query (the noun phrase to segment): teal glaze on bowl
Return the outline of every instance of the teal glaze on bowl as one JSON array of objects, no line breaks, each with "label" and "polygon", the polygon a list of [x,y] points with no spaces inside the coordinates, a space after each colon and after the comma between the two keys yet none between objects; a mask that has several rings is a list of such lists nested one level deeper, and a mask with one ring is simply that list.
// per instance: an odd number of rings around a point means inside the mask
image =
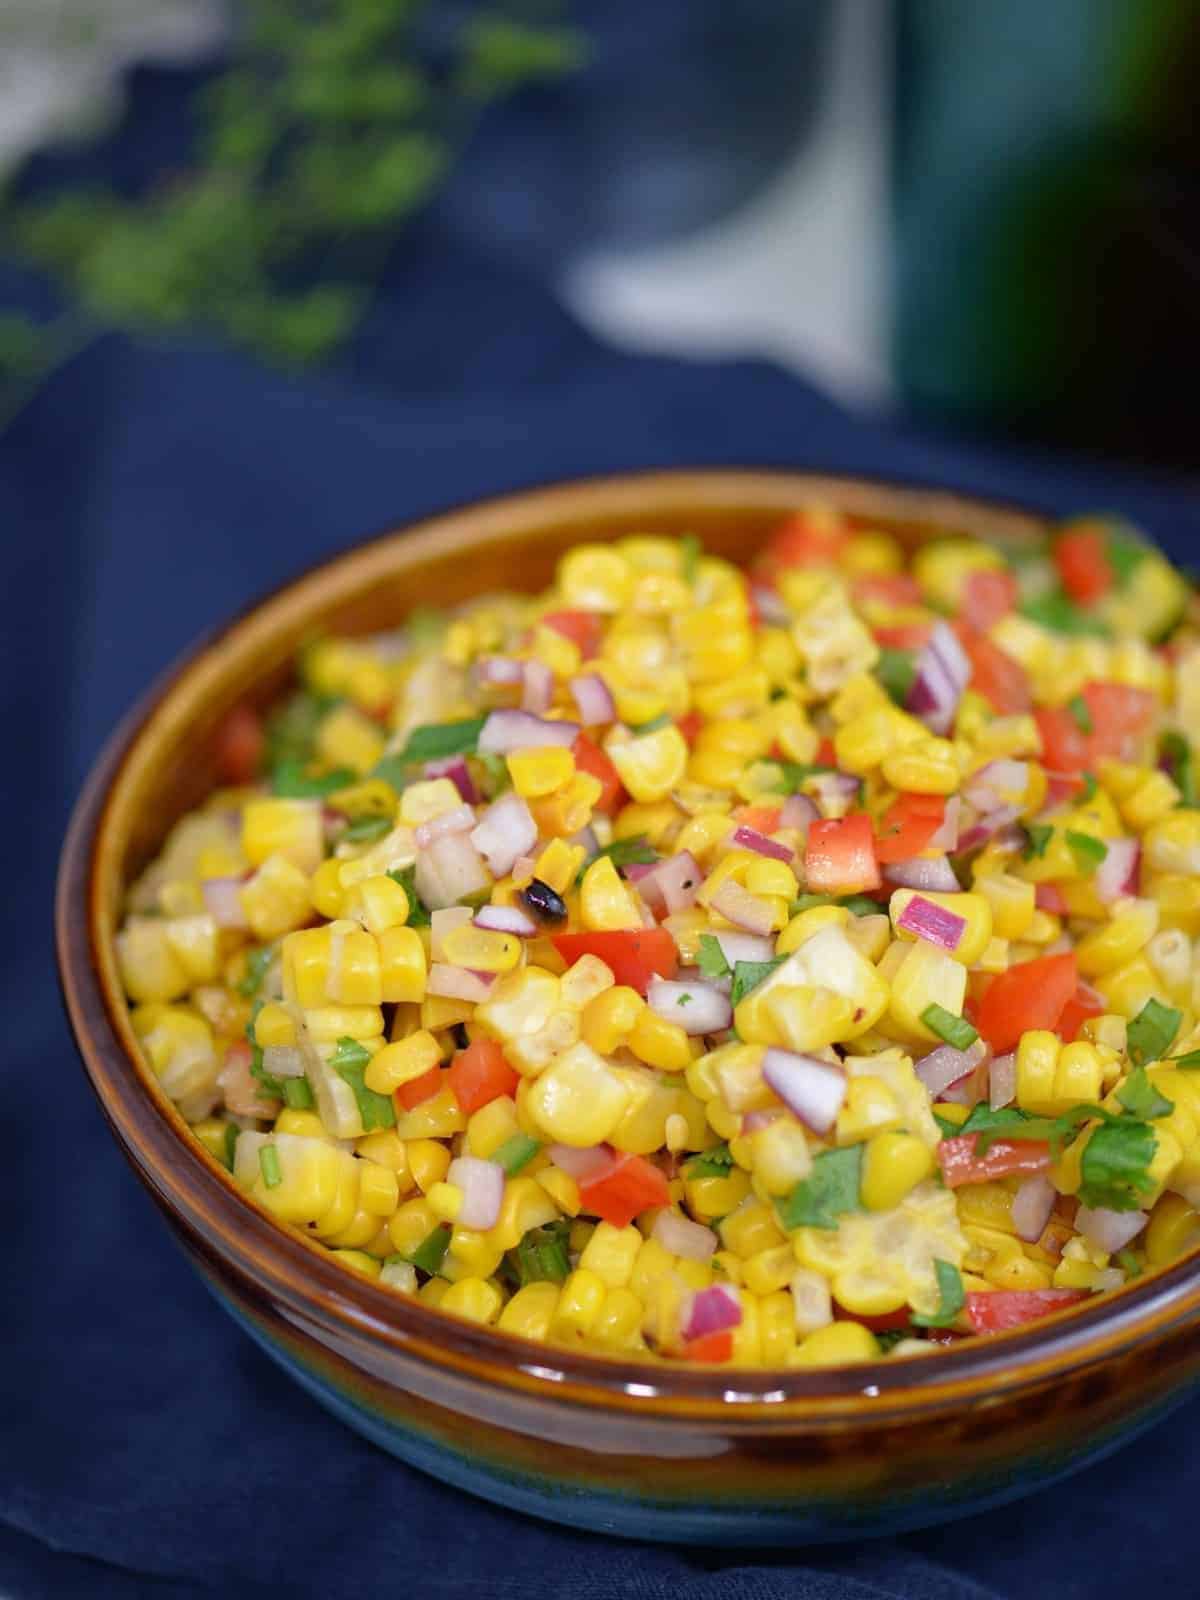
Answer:
[{"label": "teal glaze on bowl", "polygon": [[714,551],[743,559],[782,515],[811,499],[829,500],[863,523],[912,542],[954,529],[994,541],[1027,539],[1040,525],[1023,512],[928,491],[783,473],[720,471],[629,476],[533,491],[451,513],[352,550],[263,601],[176,666],[111,738],[78,803],[63,854],[57,897],[57,939],[65,1002],[90,1079],[116,1138],[205,1280],[250,1336],[327,1408],[397,1457],[477,1495],[557,1522],[630,1536],[724,1544],[792,1544],[849,1538],[927,1525],[1016,1498],[1106,1454],[1178,1405],[1200,1385],[1200,1276],[1193,1256],[1047,1321],[985,1340],[964,1340],[938,1354],[831,1369],[744,1370],[610,1359],[523,1340],[454,1318],[348,1271],[312,1240],[273,1221],[192,1138],[144,1064],[120,989],[113,942],[124,886],[157,849],[169,825],[216,785],[215,734],[233,706],[268,704],[284,685],[298,646],[319,629],[362,633],[394,624],[415,603],[451,603],[507,585],[543,585],[561,551],[581,539],[636,532],[698,533]]}]

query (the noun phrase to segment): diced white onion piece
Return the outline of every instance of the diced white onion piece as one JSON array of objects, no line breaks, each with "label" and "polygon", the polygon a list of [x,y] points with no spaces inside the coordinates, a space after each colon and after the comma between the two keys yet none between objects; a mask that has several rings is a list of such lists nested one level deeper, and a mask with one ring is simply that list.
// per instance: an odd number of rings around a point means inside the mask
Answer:
[{"label": "diced white onion piece", "polygon": [[483,753],[506,754],[516,750],[550,746],[571,746],[581,730],[578,723],[559,720],[547,720],[521,710],[497,709],[490,714],[481,731],[477,747]]},{"label": "diced white onion piece", "polygon": [[283,1046],[266,1046],[263,1051],[263,1068],[268,1075],[278,1078],[303,1078],[305,1066],[298,1046]]},{"label": "diced white onion piece", "polygon": [[651,1235],[672,1254],[690,1260],[709,1261],[718,1247],[719,1241],[713,1230],[687,1218],[674,1209],[664,1209],[659,1213]]},{"label": "diced white onion piece", "polygon": [[979,818],[960,834],[958,846],[959,850],[972,850],[990,841],[1008,849],[1019,848],[1023,841],[1020,832],[1012,827],[1021,814],[1018,806],[1004,806]]},{"label": "diced white onion piece", "polygon": [[482,860],[466,833],[456,833],[437,840],[417,857],[414,880],[419,898],[430,910],[452,905],[490,888],[491,880]]},{"label": "diced white onion piece", "polygon": [[585,1147],[575,1147],[556,1143],[547,1147],[547,1153],[552,1163],[579,1183],[586,1183],[595,1179],[613,1164],[614,1158],[612,1147],[602,1144]]},{"label": "diced white onion piece", "polygon": [[794,794],[784,799],[780,808],[779,828],[790,829],[806,834],[812,822],[819,819],[818,807],[808,795]]},{"label": "diced white onion piece", "polygon": [[492,873],[499,878],[508,875],[517,860],[531,850],[538,840],[537,826],[524,798],[510,790],[492,804],[470,835],[471,843],[485,858]]},{"label": "diced white onion piece", "polygon": [[939,1046],[916,1063],[915,1070],[933,1100],[938,1099],[946,1089],[974,1071],[986,1053],[987,1047],[982,1040],[976,1040],[966,1052],[947,1045]]},{"label": "diced white onion piece", "polygon": [[462,1190],[463,1200],[456,1219],[457,1224],[472,1230],[487,1230],[494,1226],[498,1218],[503,1198],[505,1183],[505,1171],[498,1163],[469,1156],[460,1156],[451,1162],[447,1172],[446,1181]]},{"label": "diced white onion piece", "polygon": [[993,1059],[989,1066],[989,1104],[991,1109],[996,1110],[1010,1105],[1016,1097],[1016,1056],[1011,1052]]},{"label": "diced white onion piece", "polygon": [[827,819],[841,817],[857,798],[861,781],[851,775],[838,772],[826,772],[813,775],[809,780],[820,816]]},{"label": "diced white onion piece", "polygon": [[524,682],[523,663],[513,658],[490,656],[482,659],[478,665],[478,676],[481,683],[490,687],[513,686]]},{"label": "diced white onion piece", "polygon": [[448,777],[455,785],[465,803],[472,805],[477,804],[481,798],[462,755],[454,755],[425,763],[423,767],[423,776],[427,779],[435,779],[439,777]]},{"label": "diced white onion piece", "polygon": [[1106,839],[1107,854],[1095,869],[1092,879],[1097,895],[1103,902],[1110,903],[1123,896],[1137,894],[1137,873],[1140,855],[1140,841],[1131,837]]},{"label": "diced white onion piece", "polygon": [[647,1000],[651,1009],[665,1020],[679,1024],[689,1036],[700,1036],[715,1033],[731,1026],[733,1015],[729,997],[702,980],[690,984],[654,977],[647,988]]},{"label": "diced white onion piece", "polygon": [[519,937],[533,937],[540,931],[534,919],[517,907],[488,905],[479,909],[474,918],[475,926],[488,931],[497,931],[512,934]]},{"label": "diced white onion piece", "polygon": [[736,926],[754,934],[765,935],[771,931],[773,923],[773,911],[766,901],[750,892],[730,878],[723,882],[712,900],[712,907]]},{"label": "diced white onion piece", "polygon": [[546,664],[537,660],[528,660],[523,663],[523,680],[522,709],[531,713],[540,714],[548,710],[553,700],[554,686],[554,674]]},{"label": "diced white onion piece", "polygon": [[202,893],[206,908],[219,928],[248,929],[249,923],[241,903],[242,879],[237,877],[208,878],[202,882]]},{"label": "diced white onion piece", "polygon": [[1032,1243],[1040,1239],[1054,1206],[1056,1195],[1055,1187],[1044,1174],[1039,1173],[1025,1177],[1014,1195],[1011,1210],[1012,1222],[1017,1234],[1022,1240]]},{"label": "diced white onion piece", "polygon": [[817,1135],[825,1135],[833,1126],[847,1094],[847,1078],[841,1068],[813,1057],[775,1048],[767,1048],[762,1063],[762,1077],[796,1116]]},{"label": "diced white onion piece", "polygon": [[470,831],[475,825],[475,816],[472,807],[464,804],[436,816],[417,826],[414,837],[418,850],[425,850],[436,840],[452,834]]},{"label": "diced white onion piece", "polygon": [[412,1295],[416,1294],[418,1287],[415,1268],[408,1262],[396,1260],[384,1263],[379,1275],[379,1281],[401,1292]]},{"label": "diced white onion piece", "polygon": [[1117,1211],[1105,1208],[1091,1208],[1081,1205],[1076,1212],[1075,1225],[1080,1234],[1099,1249],[1112,1255],[1124,1248],[1143,1230],[1148,1220],[1147,1213],[1140,1211]]},{"label": "diced white onion piece", "polygon": [[487,999],[494,982],[494,974],[482,974],[466,968],[435,962],[429,968],[426,989],[427,994],[461,1000],[468,1003],[478,1003]]},{"label": "diced white onion piece", "polygon": [[961,886],[948,859],[944,856],[930,857],[914,857],[898,862],[885,864],[882,868],[882,874],[888,882],[898,886],[934,892],[960,892]]},{"label": "diced white onion piece", "polygon": [[577,676],[569,680],[569,688],[576,705],[582,724],[586,727],[594,727],[611,723],[617,720],[615,703],[608,685],[599,674],[591,673]]},{"label": "diced white onion piece", "polygon": [[646,894],[645,884],[648,879],[653,885],[651,893],[659,897],[670,916],[689,909],[694,905],[697,893],[704,879],[704,874],[691,852],[686,850],[654,864],[650,874],[638,881],[639,893]]},{"label": "diced white onion piece", "polygon": [[727,964],[731,969],[739,961],[754,963],[768,962],[774,958],[774,945],[771,939],[763,936],[716,929],[712,936],[717,940]]}]

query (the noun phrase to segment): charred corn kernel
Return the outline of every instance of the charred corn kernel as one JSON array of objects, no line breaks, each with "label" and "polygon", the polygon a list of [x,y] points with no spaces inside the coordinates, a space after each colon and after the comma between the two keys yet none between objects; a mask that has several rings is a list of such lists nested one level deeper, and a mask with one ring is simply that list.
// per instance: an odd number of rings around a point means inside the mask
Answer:
[{"label": "charred corn kernel", "polygon": [[295,1021],[291,1013],[283,1006],[275,1002],[267,1002],[258,1012],[254,1021],[255,1042],[262,1048],[296,1045]]},{"label": "charred corn kernel", "polygon": [[863,1324],[852,1321],[833,1322],[806,1334],[797,1346],[789,1359],[789,1365],[796,1367],[814,1367],[853,1364],[877,1359],[881,1349],[874,1335]]},{"label": "charred corn kernel", "polygon": [[324,857],[324,843],[320,802],[312,799],[263,798],[248,801],[243,809],[241,845],[247,861],[253,866],[260,866],[273,856],[283,856],[307,875],[311,875]]},{"label": "charred corn kernel", "polygon": [[421,1002],[425,997],[427,974],[427,957],[425,947],[416,929],[404,926],[385,929],[378,937],[380,984],[384,1003]]},{"label": "charred corn kernel", "polygon": [[642,926],[642,919],[636,903],[629,889],[620,878],[610,856],[599,856],[587,869],[580,888],[580,917],[585,927],[594,930],[636,929]]},{"label": "charred corn kernel", "polygon": [[399,815],[402,822],[414,827],[458,809],[462,803],[462,798],[456,786],[451,779],[442,777],[413,784],[405,788],[400,798]]},{"label": "charred corn kernel", "polygon": [[954,947],[948,953],[967,967],[976,963],[992,936],[993,926],[991,905],[982,893],[945,893],[899,889],[892,894],[889,904],[889,912],[897,938],[911,940],[918,936],[902,925],[905,913],[916,899],[932,904],[963,920],[964,926]]},{"label": "charred corn kernel", "polygon": [[587,1336],[600,1316],[606,1297],[606,1287],[603,1280],[595,1273],[584,1269],[577,1269],[568,1276],[561,1289],[550,1333],[551,1338],[570,1340]]},{"label": "charred corn kernel", "polygon": [[506,759],[515,792],[527,799],[539,798],[553,793],[569,783],[575,772],[575,760],[570,749],[560,746],[548,746],[511,752]]},{"label": "charred corn kernel", "polygon": [[1200,1212],[1179,1194],[1169,1193],[1162,1196],[1154,1206],[1143,1240],[1148,1262],[1151,1266],[1165,1265],[1200,1243]]},{"label": "charred corn kernel", "polygon": [[500,1312],[503,1302],[502,1293],[492,1281],[478,1277],[464,1277],[450,1286],[439,1302],[440,1309],[484,1325],[495,1321]]},{"label": "charred corn kernel", "polygon": [[440,1045],[431,1032],[420,1030],[405,1038],[385,1045],[372,1059],[365,1070],[364,1079],[367,1087],[377,1093],[390,1095],[403,1084],[422,1076],[440,1063],[442,1054]]},{"label": "charred corn kernel", "polygon": [[384,738],[377,723],[352,706],[344,704],[334,708],[322,718],[318,724],[315,743],[317,755],[331,768],[348,767],[359,773],[368,773],[381,758],[384,750]]},{"label": "charred corn kernel", "polygon": [[974,885],[975,891],[987,900],[991,908],[993,933],[998,937],[1007,940],[1024,938],[1031,924],[1036,910],[1034,885],[1005,872],[981,876],[976,872]]},{"label": "charred corn kernel", "polygon": [[547,845],[536,860],[533,875],[560,894],[565,893],[573,883],[586,856],[584,846],[571,844],[561,838],[555,838]]},{"label": "charred corn kernel", "polygon": [[692,1058],[689,1037],[680,1025],[663,1019],[645,1005],[639,1013],[627,1040],[628,1048],[643,1062],[660,1070],[678,1072],[686,1068]]},{"label": "charred corn kernel", "polygon": [[853,1077],[847,1084],[846,1096],[836,1122],[836,1142],[839,1147],[851,1145],[898,1126],[904,1118],[901,1108],[889,1087],[879,1078],[870,1075]]},{"label": "charred corn kernel", "polygon": [[602,1220],[595,1229],[579,1258],[579,1268],[595,1273],[609,1289],[622,1289],[628,1287],[643,1239],[637,1228],[632,1226],[617,1228]]},{"label": "charred corn kernel", "polygon": [[560,1292],[558,1285],[550,1282],[536,1282],[527,1285],[517,1291],[499,1313],[497,1325],[502,1332],[540,1341],[547,1339],[557,1306]]},{"label": "charred corn kernel", "polygon": [[593,1049],[581,1042],[561,1054],[533,1084],[529,1092],[529,1107],[536,1124],[551,1140],[575,1146],[589,1146],[605,1141],[616,1127],[629,1104],[629,1089]]},{"label": "charred corn kernel", "polygon": [[1129,826],[1139,832],[1168,816],[1179,803],[1181,796],[1179,789],[1164,772],[1152,772],[1126,797],[1120,803],[1121,816]]},{"label": "charred corn kernel", "polygon": [[937,1004],[956,1016],[961,1014],[966,991],[966,969],[950,956],[923,941],[917,941],[905,954],[891,978],[888,1018],[903,1037],[918,1042],[939,1043],[938,1038],[920,1018],[930,1005]]},{"label": "charred corn kernel", "polygon": [[606,750],[630,795],[637,801],[645,803],[662,800],[683,777],[688,765],[689,752],[686,742],[676,726],[669,725],[624,741],[611,738],[606,742]]},{"label": "charred corn kernel", "polygon": [[862,1203],[872,1211],[885,1211],[894,1208],[919,1183],[931,1175],[935,1164],[933,1152],[918,1138],[904,1132],[884,1132],[875,1135],[868,1140],[864,1153],[861,1186]]},{"label": "charred corn kernel", "polygon": [[367,932],[377,937],[389,929],[401,927],[407,922],[410,910],[408,897],[403,887],[387,875],[380,874],[365,879],[356,886],[353,893],[351,915],[362,922]]},{"label": "charred corn kernel", "polygon": [[457,1185],[442,1181],[433,1183],[427,1193],[429,1204],[440,1221],[452,1224],[457,1221],[464,1201],[463,1191]]},{"label": "charred corn kernel", "polygon": [[930,795],[949,795],[955,792],[962,778],[952,743],[943,738],[924,737],[890,750],[882,758],[881,771],[887,782],[897,789]]},{"label": "charred corn kernel", "polygon": [[749,1177],[735,1166],[724,1176],[689,1176],[685,1167],[685,1193],[688,1209],[697,1220],[706,1222],[725,1216],[742,1202],[750,1192]]},{"label": "charred corn kernel", "polygon": [[277,938],[302,924],[310,915],[309,883],[307,873],[281,853],[268,858],[242,887],[239,897],[243,911],[253,933],[262,941]]}]

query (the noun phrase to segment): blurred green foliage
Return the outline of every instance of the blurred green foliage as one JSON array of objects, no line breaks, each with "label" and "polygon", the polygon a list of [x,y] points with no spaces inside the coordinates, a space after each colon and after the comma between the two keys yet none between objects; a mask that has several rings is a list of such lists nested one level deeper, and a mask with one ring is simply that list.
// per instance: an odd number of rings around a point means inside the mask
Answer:
[{"label": "blurred green foliage", "polygon": [[108,329],[159,335],[195,330],[225,338],[279,364],[298,365],[322,359],[344,341],[363,312],[379,270],[403,223],[434,192],[486,106],[529,83],[568,73],[583,57],[579,36],[558,20],[526,21],[490,0],[462,13],[450,37],[429,48],[429,25],[448,9],[437,0],[245,0],[227,66],[197,91],[192,111],[198,130],[189,164],[135,196],[79,187],[23,196],[18,179],[0,199],[0,235],[9,258],[50,275],[62,291],[66,308],[55,322],[38,325],[13,312],[0,312],[0,380],[9,413],[51,368],[95,333]]}]

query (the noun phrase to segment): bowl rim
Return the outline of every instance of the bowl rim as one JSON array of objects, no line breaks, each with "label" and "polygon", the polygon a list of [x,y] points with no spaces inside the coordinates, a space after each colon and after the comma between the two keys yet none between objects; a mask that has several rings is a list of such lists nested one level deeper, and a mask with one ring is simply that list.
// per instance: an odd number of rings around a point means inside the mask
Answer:
[{"label": "bowl rim", "polygon": [[902,511],[961,531],[1005,525],[1020,537],[1046,525],[1046,515],[1019,505],[908,482],[770,468],[708,468],[626,472],[522,489],[428,514],[340,550],[279,585],[191,644],[153,682],[104,743],[73,810],[61,855],[55,902],[56,951],[65,1009],[92,1087],[121,1148],[144,1183],[195,1240],[301,1322],[315,1320],[382,1344],[391,1351],[467,1377],[573,1404],[645,1411],[682,1420],[705,1416],[734,1427],[832,1423],[868,1408],[874,1421],[918,1408],[926,1415],[995,1393],[1033,1387],[1162,1337],[1200,1314],[1199,1252],[1035,1324],[918,1356],[827,1368],[733,1368],[623,1359],[542,1344],[448,1315],[342,1267],[321,1244],[274,1220],[194,1138],[149,1071],[136,1044],[105,923],[115,867],[114,802],[155,736],[217,671],[217,653],[229,642],[265,636],[319,587],[362,588],[362,572],[384,571],[398,546],[415,559],[454,527],[477,542],[503,542],[524,531],[627,514],[651,497],[659,510],[709,507],[758,515],[822,497],[854,510]]}]

